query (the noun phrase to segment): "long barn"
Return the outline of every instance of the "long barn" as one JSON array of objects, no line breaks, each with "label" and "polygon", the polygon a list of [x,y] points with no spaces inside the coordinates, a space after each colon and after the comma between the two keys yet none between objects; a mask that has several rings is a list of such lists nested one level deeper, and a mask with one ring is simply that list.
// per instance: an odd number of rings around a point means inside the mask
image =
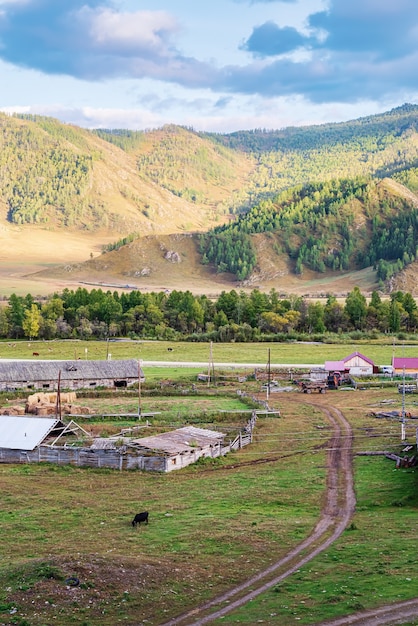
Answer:
[{"label": "long barn", "polygon": [[137,359],[129,360],[80,360],[60,361],[46,360],[42,361],[0,360],[0,390],[4,391],[25,390],[35,390],[52,391],[58,389],[59,379],[61,388],[70,390],[85,389],[90,389],[98,387],[115,388],[126,388],[140,381],[144,383],[145,377]]}]

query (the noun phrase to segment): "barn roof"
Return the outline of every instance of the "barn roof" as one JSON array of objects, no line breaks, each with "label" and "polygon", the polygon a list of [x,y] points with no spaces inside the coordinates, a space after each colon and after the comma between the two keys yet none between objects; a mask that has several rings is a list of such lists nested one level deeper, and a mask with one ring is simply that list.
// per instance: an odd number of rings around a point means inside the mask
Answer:
[{"label": "barn roof", "polygon": [[343,359],[344,363],[354,358],[354,357],[358,357],[360,359],[373,366],[374,362],[370,359],[361,353],[357,351],[352,353]]},{"label": "barn roof", "polygon": [[346,368],[345,362],[341,360],[342,361],[325,361],[325,370],[328,371],[344,371]]},{"label": "barn roof", "polygon": [[28,450],[33,450],[43,442],[48,435],[54,431],[58,427],[63,428],[64,424],[59,420],[55,418],[25,417],[17,416],[0,416],[0,448]]},{"label": "barn roof", "polygon": [[395,369],[411,369],[418,370],[418,358],[414,357],[393,357],[392,364]]},{"label": "barn roof", "polygon": [[176,430],[158,435],[132,440],[131,441],[135,446],[148,450],[159,451],[169,455],[174,455],[192,451],[197,448],[201,448],[217,444],[224,439],[226,435],[217,431],[198,428],[192,426],[188,426]]},{"label": "barn roof", "polygon": [[[36,380],[41,381],[57,380],[60,371],[61,380],[96,380],[101,378],[130,379],[138,378],[138,360],[133,359],[129,360],[71,360],[67,361],[47,360],[37,361],[9,360],[0,360],[0,382],[9,383],[23,382]],[[143,371],[140,376],[143,377]]]}]

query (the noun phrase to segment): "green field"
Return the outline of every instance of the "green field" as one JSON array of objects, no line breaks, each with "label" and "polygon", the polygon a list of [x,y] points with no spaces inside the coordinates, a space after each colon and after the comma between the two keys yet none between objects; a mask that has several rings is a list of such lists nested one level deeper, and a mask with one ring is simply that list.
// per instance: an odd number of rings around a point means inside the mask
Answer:
[{"label": "green field", "polygon": [[[254,444],[222,459],[208,460],[168,475],[36,465],[0,466],[1,503],[0,508],[0,623],[39,626],[52,623],[114,626],[118,622],[159,624],[245,579],[280,558],[309,534],[319,517],[325,485],[325,447],[330,428],[320,407],[310,402],[329,402],[341,408],[354,427],[354,451],[399,449],[399,423],[373,419],[368,413],[389,401],[399,408],[401,400],[395,389],[345,393],[340,391],[308,399],[299,394],[273,394],[272,403],[281,408],[281,418],[259,417]],[[352,525],[334,545],[280,585],[223,619],[223,623],[315,623],[332,616],[348,614],[360,609],[416,596],[418,578],[414,554],[417,528],[418,489],[417,474],[413,469],[395,470],[393,462],[381,457],[356,457],[355,462],[355,486],[358,502]],[[172,414],[200,402],[199,398],[157,398],[161,408],[169,401]],[[129,524],[135,512],[150,510],[150,524],[135,529]],[[77,588],[70,588],[64,581],[74,575],[81,581]],[[230,410],[236,405],[226,398],[224,406]]]},{"label": "green field", "polygon": [[[144,361],[161,361],[175,364],[179,362],[196,362],[208,364],[211,359],[216,363],[254,363],[266,366],[270,357],[271,367],[279,367],[284,364],[323,364],[325,360],[339,360],[357,350],[374,361],[377,365],[390,364],[393,356],[418,356],[418,340],[396,341],[389,337],[374,342],[368,341],[352,343],[304,343],[300,342],[286,343],[227,343],[213,344],[212,348],[206,343],[128,340],[107,341],[73,341],[29,342],[25,341],[13,342],[0,342],[0,358],[49,359],[105,359],[109,357],[113,359],[140,359]],[[33,352],[38,352],[38,357],[33,357]]]}]

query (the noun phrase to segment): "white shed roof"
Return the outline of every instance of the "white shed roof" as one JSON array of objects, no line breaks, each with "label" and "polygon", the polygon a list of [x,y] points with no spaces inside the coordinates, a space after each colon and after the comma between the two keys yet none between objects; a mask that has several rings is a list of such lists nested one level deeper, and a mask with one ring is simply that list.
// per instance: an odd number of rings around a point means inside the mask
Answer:
[{"label": "white shed roof", "polygon": [[17,416],[9,416],[0,416],[0,448],[28,450],[32,450],[41,444],[46,437],[60,422],[60,420],[53,418],[25,417]]}]

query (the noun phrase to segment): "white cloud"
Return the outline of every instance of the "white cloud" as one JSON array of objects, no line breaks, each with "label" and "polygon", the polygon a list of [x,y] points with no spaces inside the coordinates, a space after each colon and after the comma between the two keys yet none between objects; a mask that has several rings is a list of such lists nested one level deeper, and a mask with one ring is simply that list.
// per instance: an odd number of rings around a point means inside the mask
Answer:
[{"label": "white cloud", "polygon": [[178,32],[179,27],[175,19],[165,11],[140,11],[133,13],[118,13],[108,9],[91,12],[84,7],[80,15],[90,13],[90,33],[96,46],[110,50],[115,54],[142,54],[147,51],[159,55],[170,55],[167,43],[172,33]]}]

